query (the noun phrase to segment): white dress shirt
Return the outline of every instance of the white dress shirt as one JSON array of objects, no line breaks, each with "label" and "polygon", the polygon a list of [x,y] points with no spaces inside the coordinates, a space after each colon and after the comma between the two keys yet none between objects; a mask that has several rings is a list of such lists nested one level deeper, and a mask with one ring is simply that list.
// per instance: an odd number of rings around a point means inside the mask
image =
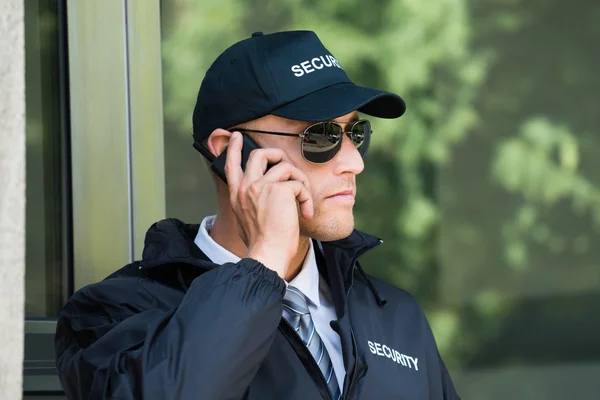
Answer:
[{"label": "white dress shirt", "polygon": [[[330,356],[340,389],[342,389],[345,375],[345,368],[343,362],[340,337],[330,326],[330,321],[337,319],[330,290],[325,280],[320,278],[312,241],[310,241],[310,247],[300,272],[289,284],[299,289],[308,298],[308,306],[317,332],[321,338]],[[203,219],[194,242],[212,262],[219,265],[229,262],[237,263],[240,258],[219,245],[208,235],[214,223],[215,216],[210,216]],[[284,310],[283,316],[288,320],[290,315]]]}]

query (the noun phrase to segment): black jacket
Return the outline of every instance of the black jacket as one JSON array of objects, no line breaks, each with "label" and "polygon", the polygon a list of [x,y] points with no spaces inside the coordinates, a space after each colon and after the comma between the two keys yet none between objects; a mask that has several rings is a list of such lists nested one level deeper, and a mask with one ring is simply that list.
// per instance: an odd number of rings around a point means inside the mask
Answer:
[{"label": "black jacket", "polygon": [[[284,281],[274,272],[252,258],[215,267],[193,242],[199,226],[185,224],[173,218],[155,223],[147,233],[142,260],[126,266],[100,282],[82,288],[71,297],[60,314],[56,335],[57,368],[68,399],[190,399],[305,400],[329,398],[324,379],[310,353],[282,316],[282,300],[285,290]],[[458,399],[449,375],[439,355],[431,330],[421,309],[408,293],[367,276],[356,264],[356,258],[380,242],[377,238],[356,231],[347,239],[323,244],[323,252],[316,251],[321,276],[329,282],[338,319],[330,324],[340,336],[346,374],[343,389],[343,399]]]}]

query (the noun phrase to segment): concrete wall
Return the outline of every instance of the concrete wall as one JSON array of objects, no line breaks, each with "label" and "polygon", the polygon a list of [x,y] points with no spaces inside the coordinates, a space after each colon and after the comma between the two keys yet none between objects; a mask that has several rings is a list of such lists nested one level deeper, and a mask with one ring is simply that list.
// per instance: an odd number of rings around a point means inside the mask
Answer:
[{"label": "concrete wall", "polygon": [[23,0],[1,0],[0,5],[0,199],[0,399],[20,399],[22,395],[22,379],[24,310],[25,234],[24,228],[25,216],[25,97],[24,86],[25,82],[24,47],[24,19]]}]

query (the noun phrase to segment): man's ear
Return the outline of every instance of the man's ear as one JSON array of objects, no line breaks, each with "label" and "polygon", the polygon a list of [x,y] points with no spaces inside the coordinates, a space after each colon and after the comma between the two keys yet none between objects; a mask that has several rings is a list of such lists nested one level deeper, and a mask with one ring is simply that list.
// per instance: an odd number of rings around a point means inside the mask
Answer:
[{"label": "man's ear", "polygon": [[216,157],[220,155],[225,149],[229,143],[232,133],[224,129],[215,129],[207,139],[206,142],[206,146],[211,153]]}]

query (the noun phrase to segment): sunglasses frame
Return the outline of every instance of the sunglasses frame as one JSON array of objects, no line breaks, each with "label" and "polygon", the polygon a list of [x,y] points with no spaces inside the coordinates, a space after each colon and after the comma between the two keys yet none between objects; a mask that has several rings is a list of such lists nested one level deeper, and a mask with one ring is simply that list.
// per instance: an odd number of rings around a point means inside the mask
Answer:
[{"label": "sunglasses frame", "polygon": [[[360,119],[362,120],[350,121],[341,121],[337,122],[329,121],[321,121],[310,125],[301,133],[291,133],[272,131],[255,130],[243,128],[233,128],[227,129],[231,132],[237,131],[275,135],[279,136],[298,137],[303,139],[309,134],[308,132],[311,128],[320,124],[329,123],[339,126],[341,130],[340,135],[341,136],[340,143],[343,139],[344,134],[352,140],[352,129],[359,123],[365,122],[369,124],[369,132],[365,132],[365,134],[373,135],[373,131],[370,127],[371,127],[370,121],[366,119]],[[330,162],[337,154],[337,151],[332,158],[324,162],[314,162],[307,159],[304,153],[303,141],[301,144],[301,152],[303,157],[307,162],[320,165]],[[340,124],[348,124],[351,123],[350,131],[344,131],[344,127]]]}]

